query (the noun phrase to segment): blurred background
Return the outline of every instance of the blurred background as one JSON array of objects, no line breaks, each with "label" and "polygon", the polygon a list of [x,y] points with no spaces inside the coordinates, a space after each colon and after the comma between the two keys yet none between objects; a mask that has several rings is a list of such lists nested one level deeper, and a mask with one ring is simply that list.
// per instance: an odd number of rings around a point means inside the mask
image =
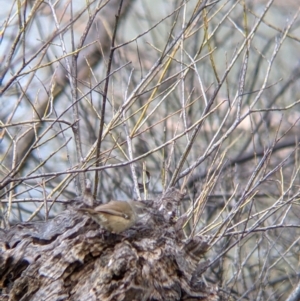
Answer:
[{"label": "blurred background", "polygon": [[8,1],[1,0],[0,20],[0,193],[3,228],[13,223],[51,218],[64,209],[63,204],[83,194],[86,179],[92,180],[95,197],[104,202],[114,199],[128,199],[132,198],[153,199],[173,185],[187,193],[179,214],[188,213],[190,218],[185,235],[211,235],[211,282],[216,283],[235,300],[285,300],[298,283],[299,273],[299,144],[300,60],[300,5],[298,1],[223,1],[140,1],[136,0],[84,1]]}]

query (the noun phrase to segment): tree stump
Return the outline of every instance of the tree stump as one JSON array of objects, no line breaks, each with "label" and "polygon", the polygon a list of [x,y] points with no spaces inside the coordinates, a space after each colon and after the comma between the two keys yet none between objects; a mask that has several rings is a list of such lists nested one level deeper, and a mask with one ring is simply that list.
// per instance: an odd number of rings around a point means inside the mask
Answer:
[{"label": "tree stump", "polygon": [[0,257],[1,300],[20,301],[72,300],[77,301],[97,300],[106,301],[151,301],[200,300],[205,301],[220,300],[218,289],[217,285],[209,285],[202,279],[208,264],[202,259],[209,246],[204,237],[185,238],[182,229],[183,219],[176,220],[175,214],[177,206],[182,198],[182,194],[172,188],[162,197],[147,204],[147,213],[135,226],[120,234],[114,234],[104,230],[90,218],[84,214],[78,212],[71,207],[47,222],[24,223],[15,225],[8,230],[1,230],[0,235],[1,250]]}]

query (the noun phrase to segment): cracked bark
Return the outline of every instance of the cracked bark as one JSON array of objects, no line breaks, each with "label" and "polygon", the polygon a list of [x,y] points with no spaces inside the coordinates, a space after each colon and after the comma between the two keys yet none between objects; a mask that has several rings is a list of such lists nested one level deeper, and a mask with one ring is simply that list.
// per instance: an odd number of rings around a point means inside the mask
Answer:
[{"label": "cracked bark", "polygon": [[163,198],[148,202],[147,214],[132,228],[119,235],[112,234],[102,229],[86,215],[79,213],[71,206],[53,219],[47,222],[39,222],[18,224],[7,230],[1,230],[0,235],[1,250],[0,257],[1,300],[32,300],[100,300],[107,301],[118,300],[126,301],[141,300],[145,301],[150,300],[172,301],[177,300],[221,300],[217,285],[208,285],[203,280],[208,264],[203,258],[209,247],[206,237],[185,238],[182,231],[176,228],[175,214],[177,205],[181,200],[183,195],[172,188]]}]

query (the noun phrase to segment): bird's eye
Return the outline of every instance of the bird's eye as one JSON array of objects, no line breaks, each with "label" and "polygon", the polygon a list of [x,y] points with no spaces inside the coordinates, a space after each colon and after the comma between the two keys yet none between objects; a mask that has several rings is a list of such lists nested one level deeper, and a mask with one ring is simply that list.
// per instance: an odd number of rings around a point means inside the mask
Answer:
[{"label": "bird's eye", "polygon": [[125,219],[129,219],[129,216],[127,214],[123,214],[123,216]]}]

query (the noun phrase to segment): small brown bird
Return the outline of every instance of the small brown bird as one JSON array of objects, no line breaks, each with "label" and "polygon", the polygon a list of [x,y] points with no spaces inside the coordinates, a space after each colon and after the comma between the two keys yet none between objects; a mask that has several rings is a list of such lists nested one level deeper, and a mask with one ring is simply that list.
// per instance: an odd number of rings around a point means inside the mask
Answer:
[{"label": "small brown bird", "polygon": [[137,222],[140,211],[145,205],[141,202],[129,200],[130,201],[110,201],[109,203],[100,205],[94,208],[78,208],[78,210],[86,213],[92,218],[99,224],[109,231],[113,233],[120,233],[130,228]]}]

